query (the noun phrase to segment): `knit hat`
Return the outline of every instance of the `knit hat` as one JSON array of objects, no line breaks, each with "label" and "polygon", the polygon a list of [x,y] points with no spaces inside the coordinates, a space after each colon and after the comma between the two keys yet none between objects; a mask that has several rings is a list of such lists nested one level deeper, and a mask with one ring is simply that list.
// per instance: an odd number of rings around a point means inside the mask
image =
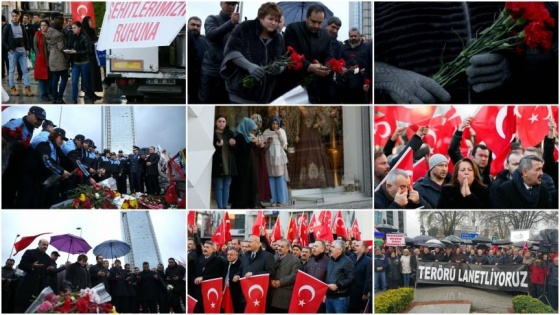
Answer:
[{"label": "knit hat", "polygon": [[443,162],[448,162],[447,158],[444,155],[440,154],[435,154],[429,157],[429,170],[431,171],[434,167]]}]

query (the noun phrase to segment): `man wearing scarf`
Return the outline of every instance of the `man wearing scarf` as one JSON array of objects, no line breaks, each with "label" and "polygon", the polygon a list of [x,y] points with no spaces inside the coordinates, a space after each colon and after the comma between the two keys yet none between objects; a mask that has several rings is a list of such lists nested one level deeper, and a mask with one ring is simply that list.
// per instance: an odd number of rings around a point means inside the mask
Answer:
[{"label": "man wearing scarf", "polygon": [[498,187],[494,201],[494,208],[507,209],[551,209],[552,205],[550,201],[548,190],[542,184],[544,159],[534,155],[529,155],[524,157],[520,160],[518,169],[514,171],[512,180],[510,180]]},{"label": "man wearing scarf", "polygon": [[354,27],[349,30],[349,38],[343,45],[341,54],[343,59],[345,60],[346,68],[349,69],[344,76],[345,94],[343,97],[343,102],[351,104],[361,104],[366,103],[365,93],[364,93],[363,88],[365,77],[365,72],[368,56],[368,47],[366,47],[372,43],[366,43],[362,38],[358,29]]}]

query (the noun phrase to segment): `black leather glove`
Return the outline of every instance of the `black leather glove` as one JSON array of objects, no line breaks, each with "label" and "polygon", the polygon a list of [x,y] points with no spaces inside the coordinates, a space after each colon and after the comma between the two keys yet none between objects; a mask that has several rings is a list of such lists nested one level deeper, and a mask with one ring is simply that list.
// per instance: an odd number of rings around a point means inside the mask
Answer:
[{"label": "black leather glove", "polygon": [[431,78],[422,75],[408,70],[404,70],[381,62],[374,62],[374,68],[375,72],[374,77],[374,85],[376,89],[389,93],[389,94],[397,104],[426,104],[440,102],[446,102],[450,100],[451,96],[444,88]]},{"label": "black leather glove", "polygon": [[498,87],[505,83],[505,81],[511,77],[511,72],[508,60],[503,55],[496,53],[489,53],[487,54],[477,54],[469,59],[470,65],[466,70],[468,81],[472,86],[473,90],[478,93]]}]

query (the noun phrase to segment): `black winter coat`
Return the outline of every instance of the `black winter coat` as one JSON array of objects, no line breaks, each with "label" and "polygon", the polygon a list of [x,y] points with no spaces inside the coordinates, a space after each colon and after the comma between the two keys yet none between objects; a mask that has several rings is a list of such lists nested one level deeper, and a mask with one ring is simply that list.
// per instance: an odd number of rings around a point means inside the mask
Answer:
[{"label": "black winter coat", "polygon": [[241,257],[242,263],[241,267],[238,271],[237,276],[244,277],[246,273],[251,272],[253,275],[268,274],[270,275],[270,279],[273,279],[276,263],[273,255],[268,252],[259,249],[256,253],[255,259],[251,260],[251,251],[248,251]]},{"label": "black winter coat", "polygon": [[90,275],[87,269],[83,268],[79,262],[75,262],[69,266],[66,272],[65,280],[71,283],[73,289],[76,290],[84,289],[88,287],[92,288],[91,282]]},{"label": "black winter coat", "polygon": [[491,208],[489,189],[486,187],[481,186],[475,182],[473,182],[470,188],[471,194],[466,197],[463,196],[460,191],[461,187],[459,186],[445,185],[442,190],[441,196],[437,208],[444,209],[486,209]]},{"label": "black winter coat", "polygon": [[82,30],[78,36],[74,40],[71,48],[76,49],[76,54],[71,55],[73,58],[72,62],[89,62],[90,55],[93,50],[90,39]]},{"label": "black winter coat", "polygon": [[329,258],[324,253],[317,256],[318,257],[314,256],[310,258],[304,268],[304,272],[324,282],[326,278],[326,274],[328,266]]},{"label": "black winter coat", "polygon": [[330,257],[327,272],[326,281],[324,281],[328,284],[336,284],[338,288],[336,291],[328,290],[327,293],[327,297],[342,297],[350,295],[350,289],[352,284],[354,280],[354,264],[346,255],[342,254],[338,258]]},{"label": "black winter coat", "polygon": [[[37,297],[43,289],[49,285],[48,274],[46,269],[50,266],[51,258],[46,253],[42,252],[38,249],[25,250],[19,265],[19,269],[25,271],[26,275],[19,282],[15,297],[16,304],[25,305],[29,306],[33,296]],[[43,265],[43,267],[33,268],[34,262],[38,262]]]},{"label": "black winter coat", "polygon": [[[218,177],[223,176],[223,167],[222,148],[215,145],[220,140],[214,131],[213,141],[213,145],[216,150],[213,154],[212,159],[212,177]],[[229,157],[229,162],[230,176],[238,176],[235,154],[235,146],[230,148]],[[226,125],[225,134],[224,145],[229,146],[229,140],[234,138],[234,134]]]},{"label": "black winter coat", "polygon": [[202,74],[215,77],[220,77],[219,71],[224,57],[224,48],[230,33],[234,29],[236,25],[232,24],[230,20],[231,17],[221,12],[217,15],[211,15],[207,17],[204,23],[205,33],[207,44],[207,49],[202,64]]},{"label": "black winter coat", "polygon": [[131,296],[128,288],[128,284],[126,280],[126,273],[123,268],[111,267],[110,272],[109,281],[111,289],[111,295],[116,297],[127,296]]}]

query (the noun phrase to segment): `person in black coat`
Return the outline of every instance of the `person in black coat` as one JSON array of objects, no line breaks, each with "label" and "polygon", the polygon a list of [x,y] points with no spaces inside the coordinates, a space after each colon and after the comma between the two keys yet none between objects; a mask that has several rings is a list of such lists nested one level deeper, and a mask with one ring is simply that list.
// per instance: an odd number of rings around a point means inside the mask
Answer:
[{"label": "person in black coat", "polygon": [[108,280],[109,274],[109,270],[103,266],[103,262],[104,258],[102,255],[97,255],[96,258],[96,264],[90,267],[89,270],[92,286],[96,286],[100,283],[104,283],[105,288],[109,293],[109,284]]},{"label": "person in black coat", "polygon": [[129,164],[130,187],[131,193],[135,192],[139,192],[144,193],[144,183],[143,178],[144,170],[144,166],[142,162],[141,155],[138,154],[139,150],[139,146],[133,146],[133,154],[128,156],[129,161],[128,166]]},{"label": "person in black coat", "polygon": [[462,263],[466,262],[466,255],[463,253],[461,248],[457,247],[454,253],[453,253],[449,262],[458,263]]},{"label": "person in black coat", "polygon": [[212,180],[215,191],[215,196],[218,209],[226,209],[228,203],[230,192],[230,186],[232,181],[232,177],[237,176],[237,165],[235,157],[235,151],[236,141],[234,138],[234,134],[229,127],[227,123],[226,117],[222,115],[217,115],[215,123],[215,130],[213,138],[213,143],[215,150],[212,157]]},{"label": "person in black coat", "polygon": [[258,190],[257,185],[257,180],[252,149],[257,142],[256,133],[258,129],[256,123],[245,116],[238,125],[236,130],[235,137],[236,147],[235,154],[238,176],[234,177],[231,184],[231,209],[251,209],[256,206],[255,199]]},{"label": "person in black coat", "polygon": [[[276,3],[268,2],[261,5],[258,11],[258,19],[245,21],[233,30],[224,49],[224,57],[221,67],[220,73],[225,80],[230,102],[239,104],[256,103],[263,104],[270,103],[277,76],[285,70],[285,66],[270,67],[266,72],[263,67],[270,66],[281,57],[284,51],[284,39],[277,30],[277,25],[282,15],[282,10]],[[258,81],[253,87],[244,86],[244,78],[249,75]]]},{"label": "person in black coat", "polygon": [[429,248],[426,246],[425,246],[422,253],[418,256],[418,261],[427,262],[431,262],[435,260],[434,256],[431,252]]},{"label": "person in black coat", "polygon": [[274,256],[268,252],[261,250],[261,243],[258,236],[252,234],[249,238],[249,242],[250,250],[245,253],[242,258],[242,263],[241,267],[236,275],[233,279],[234,282],[238,282],[239,278],[249,276],[263,274],[270,274],[270,277],[273,278],[275,265]]},{"label": "person in black coat", "polygon": [[160,276],[154,271],[150,270],[149,263],[147,262],[142,262],[143,270],[139,274],[139,278],[138,280],[140,292],[142,309],[143,313],[157,313],[157,296],[156,292],[159,288],[160,284]]},{"label": "person in black coat", "polygon": [[[198,257],[197,266],[195,272],[195,277],[194,281],[195,289],[193,297],[199,301],[203,298],[201,294],[201,281],[222,277],[224,274],[225,263],[223,259],[216,254],[217,250],[215,242],[209,241],[205,241],[203,248],[202,255]],[[204,313],[203,303],[197,303],[195,309],[195,313]]]},{"label": "person in black coat", "polygon": [[126,279],[126,274],[125,270],[121,266],[121,262],[118,258],[114,262],[114,266],[110,270],[110,274],[108,280],[110,284],[111,288],[111,302],[115,307],[118,313],[127,313],[131,312],[128,308],[128,304],[127,299],[129,295],[128,286]]},{"label": "person in black coat", "polygon": [[[325,18],[325,13],[322,5],[313,5],[308,7],[305,21],[290,23],[286,28],[284,39],[286,47],[292,47],[298,54],[302,54],[306,57],[303,63],[303,68],[299,71],[289,71],[286,79],[291,85],[287,87],[288,90],[300,84],[304,78],[310,73],[313,75],[314,80],[307,88],[310,103],[317,104],[332,103],[329,88],[329,81],[332,77],[328,68],[324,66],[329,60],[333,58],[333,51],[331,43],[331,39],[327,31],[320,27]],[[314,60],[319,61],[314,64]]]},{"label": "person in black coat", "polygon": [[79,254],[77,261],[69,266],[66,272],[65,280],[64,282],[69,285],[71,290],[79,290],[92,287],[91,282],[90,275],[86,268],[88,259],[86,254]]},{"label": "person in black coat", "polygon": [[176,314],[184,311],[181,306],[181,301],[185,306],[186,286],[185,278],[186,272],[186,268],[180,265],[178,265],[174,258],[168,258],[168,266],[165,270],[165,279],[168,284],[173,286],[173,289],[171,293],[171,306]]},{"label": "person in black coat", "polygon": [[543,169],[543,161],[540,157],[532,155],[527,155],[520,160],[518,169],[514,171],[512,180],[506,182],[497,188],[494,198],[494,208],[505,209],[552,209],[552,205],[550,201],[548,190],[542,185]]},{"label": "person in black coat", "polygon": [[233,279],[238,272],[241,267],[241,260],[239,256],[239,252],[233,248],[228,248],[227,258],[228,262],[226,267],[224,269],[224,286],[229,286],[230,290],[231,298],[233,303],[234,313],[244,313],[244,309],[243,296],[241,288],[239,281],[235,282],[234,283]]},{"label": "person in black coat", "polygon": [[438,208],[443,209],[486,209],[491,207],[489,188],[483,183],[477,165],[469,158],[465,158],[455,164],[453,176],[449,184],[444,186],[438,204]]},{"label": "person in black coat", "polygon": [[442,248],[436,247],[434,250],[434,255],[433,253],[434,259],[434,261],[443,261],[444,257],[444,252],[440,249]]},{"label": "person in black coat", "polygon": [[155,152],[155,146],[150,146],[149,150],[149,154],[145,156],[145,160],[146,178],[147,176],[146,185],[148,194],[156,195],[160,195],[159,175],[158,164],[160,158],[159,154]]},{"label": "person in black coat", "polygon": [[[349,306],[349,312],[354,313],[363,313],[368,297],[368,293],[371,293],[371,287],[372,279],[371,275],[372,259],[366,255],[367,248],[363,241],[358,241],[354,247],[357,257],[354,263],[354,281],[352,282]],[[367,276],[369,272],[370,277]]]},{"label": "person in black coat", "polygon": [[399,288],[402,275],[401,270],[401,264],[400,257],[398,257],[394,251],[392,251],[388,260],[387,278],[389,286],[389,289],[395,289]]},{"label": "person in black coat", "polygon": [[49,241],[45,239],[39,240],[38,247],[35,249],[26,250],[18,266],[18,268],[26,272],[26,274],[20,282],[16,291],[15,305],[14,309],[15,313],[24,313],[31,304],[34,297],[37,297],[42,290],[49,285],[48,279],[48,275],[56,269],[50,265],[51,259],[46,252],[49,245]]}]

